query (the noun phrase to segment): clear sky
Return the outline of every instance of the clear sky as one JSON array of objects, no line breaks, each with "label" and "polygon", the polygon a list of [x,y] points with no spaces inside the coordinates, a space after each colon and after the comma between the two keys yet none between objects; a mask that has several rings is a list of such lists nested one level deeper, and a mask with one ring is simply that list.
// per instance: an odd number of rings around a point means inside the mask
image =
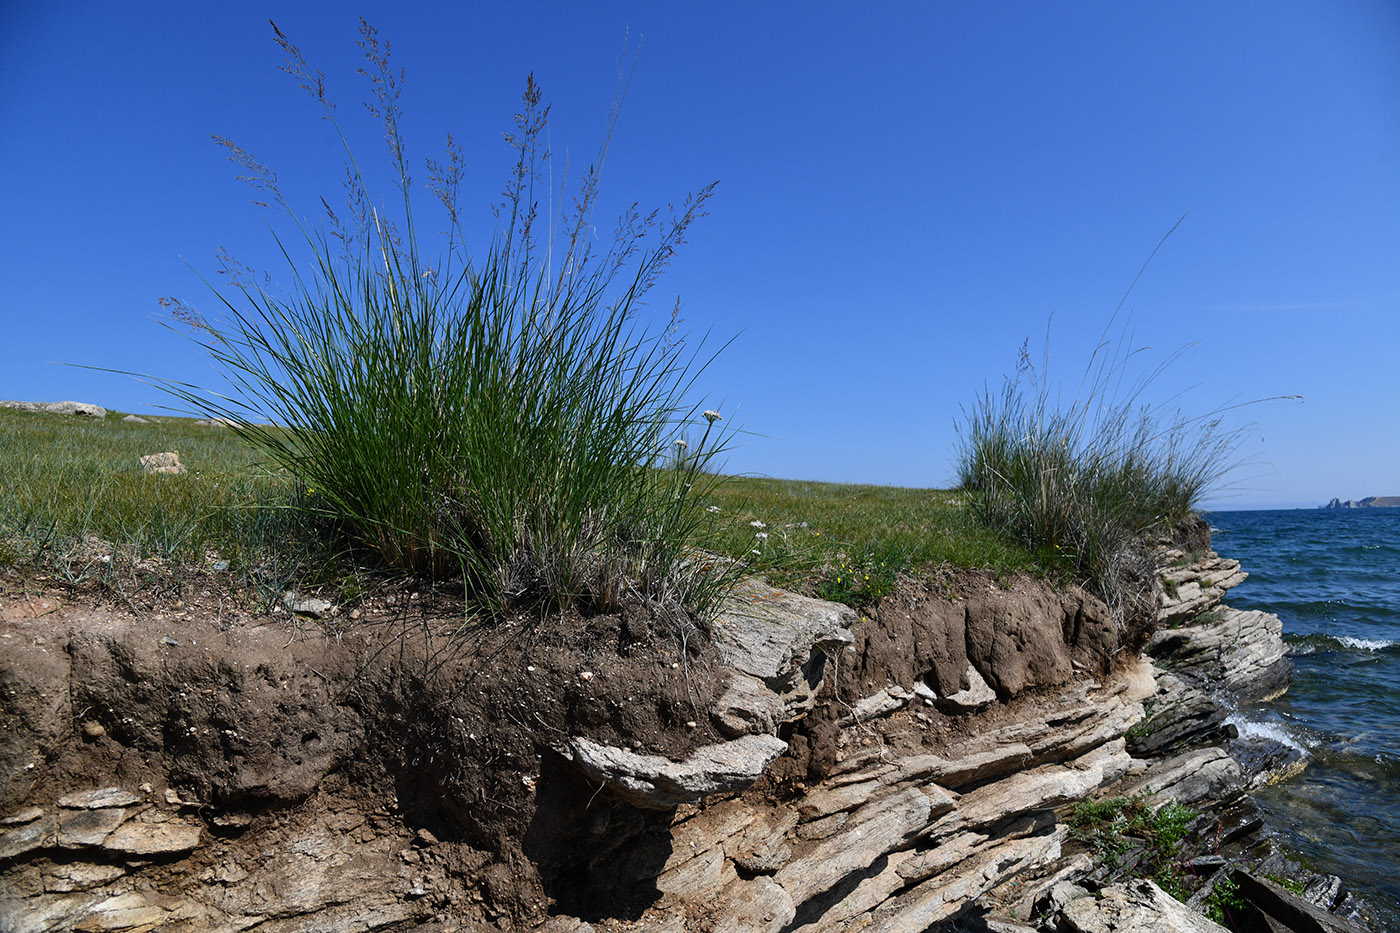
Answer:
[{"label": "clear sky", "polygon": [[661,322],[678,294],[691,335],[735,340],[701,379],[716,405],[749,432],[728,463],[733,473],[916,486],[948,485],[959,410],[1013,369],[1023,339],[1038,349],[1052,315],[1052,368],[1072,383],[1122,294],[1161,237],[1186,214],[1127,300],[1137,344],[1156,362],[1191,344],[1157,384],[1197,410],[1265,396],[1305,396],[1246,408],[1248,466],[1224,507],[1291,506],[1400,491],[1400,5],[1390,0],[1226,2],[614,3],[76,3],[0,2],[0,174],[3,190],[0,398],[86,401],[143,413],[168,403],[158,390],[129,378],[55,364],[67,362],[140,371],[217,388],[218,378],[193,344],[160,326],[157,298],[174,294],[198,302],[217,247],[278,275],[266,220],[209,135],[227,135],[277,170],[293,200],[314,218],[320,195],[339,198],[340,151],[314,104],[281,72],[270,17],[322,71],[364,161],[380,155],[376,123],[360,111],[356,14],[373,22],[405,70],[406,138],[418,157],[439,155],[447,130],[467,149],[467,224],[488,234],[510,155],[502,139],[531,70],[551,105],[555,166],[584,164],[596,152],[627,38],[640,55],[604,175],[605,204],[665,205],[717,179],[712,207],[656,291],[652,311]]}]

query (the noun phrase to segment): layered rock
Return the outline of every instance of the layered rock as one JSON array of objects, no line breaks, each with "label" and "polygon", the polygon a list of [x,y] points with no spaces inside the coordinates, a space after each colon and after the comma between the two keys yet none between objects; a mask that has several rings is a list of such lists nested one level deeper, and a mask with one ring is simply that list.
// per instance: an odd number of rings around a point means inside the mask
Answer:
[{"label": "layered rock", "polygon": [[[1145,883],[1108,884],[1093,860],[1073,845],[1063,819],[1073,803],[1106,795],[1140,795],[1210,808],[1221,856],[1198,870],[1223,878],[1258,840],[1259,816],[1240,792],[1257,778],[1257,765],[1236,760],[1230,703],[1275,692],[1288,675],[1276,618],[1223,607],[1222,594],[1245,577],[1234,561],[1169,555],[1160,631],[1147,648],[1157,662],[1123,656],[1109,612],[1085,593],[967,574],[952,582],[906,584],[860,622],[852,610],[751,582],[736,592],[714,625],[715,690],[697,694],[686,670],[693,653],[652,665],[693,699],[669,711],[686,743],[646,748],[624,727],[639,696],[601,692],[596,668],[552,671],[541,696],[569,695],[581,714],[565,729],[557,718],[535,733],[537,754],[451,725],[453,705],[435,722],[471,757],[516,761],[464,800],[454,798],[449,769],[430,760],[386,786],[364,764],[382,738],[361,695],[375,663],[403,681],[404,664],[337,640],[283,642],[283,628],[260,625],[166,638],[139,626],[89,619],[64,634],[34,622],[6,634],[10,651],[1,667],[0,925],[7,929],[376,930],[446,923],[475,933],[534,928],[548,933],[921,931],[952,928],[1018,930],[1037,912],[1059,930],[1137,928],[1204,930],[1206,922]],[[493,852],[441,814],[488,807],[522,808],[519,820],[494,823],[520,835]],[[482,705],[521,680],[490,688],[463,680]],[[520,876],[539,875],[538,901],[521,904]],[[497,697],[511,722],[539,713]],[[1318,898],[1341,896],[1320,878]],[[624,654],[632,622],[619,626]]]}]

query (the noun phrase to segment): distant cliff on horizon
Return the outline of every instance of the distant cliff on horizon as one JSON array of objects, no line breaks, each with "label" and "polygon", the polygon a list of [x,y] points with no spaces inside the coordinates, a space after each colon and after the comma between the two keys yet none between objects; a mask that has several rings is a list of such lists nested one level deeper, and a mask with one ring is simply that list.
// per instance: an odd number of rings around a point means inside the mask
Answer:
[{"label": "distant cliff on horizon", "polygon": [[1334,498],[1325,506],[1320,507],[1327,509],[1356,508],[1377,508],[1400,507],[1400,496],[1385,496],[1381,497],[1371,496],[1357,501]]}]

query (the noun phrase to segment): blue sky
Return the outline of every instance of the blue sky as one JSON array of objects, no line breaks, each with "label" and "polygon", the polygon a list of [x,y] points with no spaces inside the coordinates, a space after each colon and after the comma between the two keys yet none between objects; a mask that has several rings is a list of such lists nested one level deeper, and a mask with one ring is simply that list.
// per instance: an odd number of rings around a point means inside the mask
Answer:
[{"label": "blue sky", "polygon": [[715,199],[653,298],[658,323],[679,295],[690,334],[734,341],[701,378],[714,403],[747,430],[729,470],[784,477],[925,486],[949,484],[959,411],[1012,370],[1024,338],[1038,350],[1051,317],[1051,369],[1072,383],[1117,303],[1161,237],[1186,214],[1125,303],[1144,364],[1187,348],[1156,385],[1194,411],[1271,395],[1306,397],[1244,408],[1235,423],[1251,425],[1227,507],[1319,504],[1332,497],[1400,494],[1400,73],[1400,5],[1384,0],[1257,3],[663,3],[363,4],[13,3],[0,5],[0,162],[7,222],[0,232],[4,345],[0,398],[89,401],[140,413],[168,403],[158,390],[129,378],[55,364],[65,362],[140,371],[217,388],[220,380],[194,345],[158,324],[160,295],[197,299],[218,247],[278,275],[266,221],[209,135],[228,135],[277,170],[294,203],[315,217],[319,196],[339,197],[340,153],[328,125],[279,67],[271,17],[322,71],[362,159],[378,156],[377,125],[360,111],[356,14],[371,20],[406,70],[405,133],[414,154],[438,156],[447,130],[466,148],[468,226],[487,236],[510,154],[501,139],[532,70],[551,105],[555,165],[587,163],[599,143],[626,40],[640,55],[604,173],[605,206],[666,204],[717,179]]}]

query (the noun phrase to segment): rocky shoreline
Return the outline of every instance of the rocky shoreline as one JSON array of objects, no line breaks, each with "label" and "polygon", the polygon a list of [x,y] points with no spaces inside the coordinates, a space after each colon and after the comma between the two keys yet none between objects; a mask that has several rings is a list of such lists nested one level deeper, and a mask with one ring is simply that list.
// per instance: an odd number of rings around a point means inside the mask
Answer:
[{"label": "rocky shoreline", "polygon": [[1159,629],[1141,655],[1122,644],[1104,606],[1080,591],[954,572],[906,583],[868,615],[752,583],[735,595],[708,638],[673,644],[634,617],[591,621],[578,638],[497,630],[468,658],[453,657],[425,619],[397,606],[398,625],[317,635],[287,618],[195,620],[176,612],[0,612],[0,926],[12,930],[236,930],[685,931],[1058,931],[1220,929],[1149,882],[1129,878],[1085,848],[1069,823],[1076,804],[1118,797],[1192,806],[1191,838],[1209,849],[1183,858],[1198,911],[1225,882],[1246,929],[1357,930],[1367,913],[1340,879],[1309,874],[1273,848],[1247,790],[1292,775],[1305,764],[1291,748],[1237,732],[1233,706],[1280,695],[1291,673],[1277,617],[1225,607],[1223,594],[1246,577],[1235,561],[1165,550]]}]

